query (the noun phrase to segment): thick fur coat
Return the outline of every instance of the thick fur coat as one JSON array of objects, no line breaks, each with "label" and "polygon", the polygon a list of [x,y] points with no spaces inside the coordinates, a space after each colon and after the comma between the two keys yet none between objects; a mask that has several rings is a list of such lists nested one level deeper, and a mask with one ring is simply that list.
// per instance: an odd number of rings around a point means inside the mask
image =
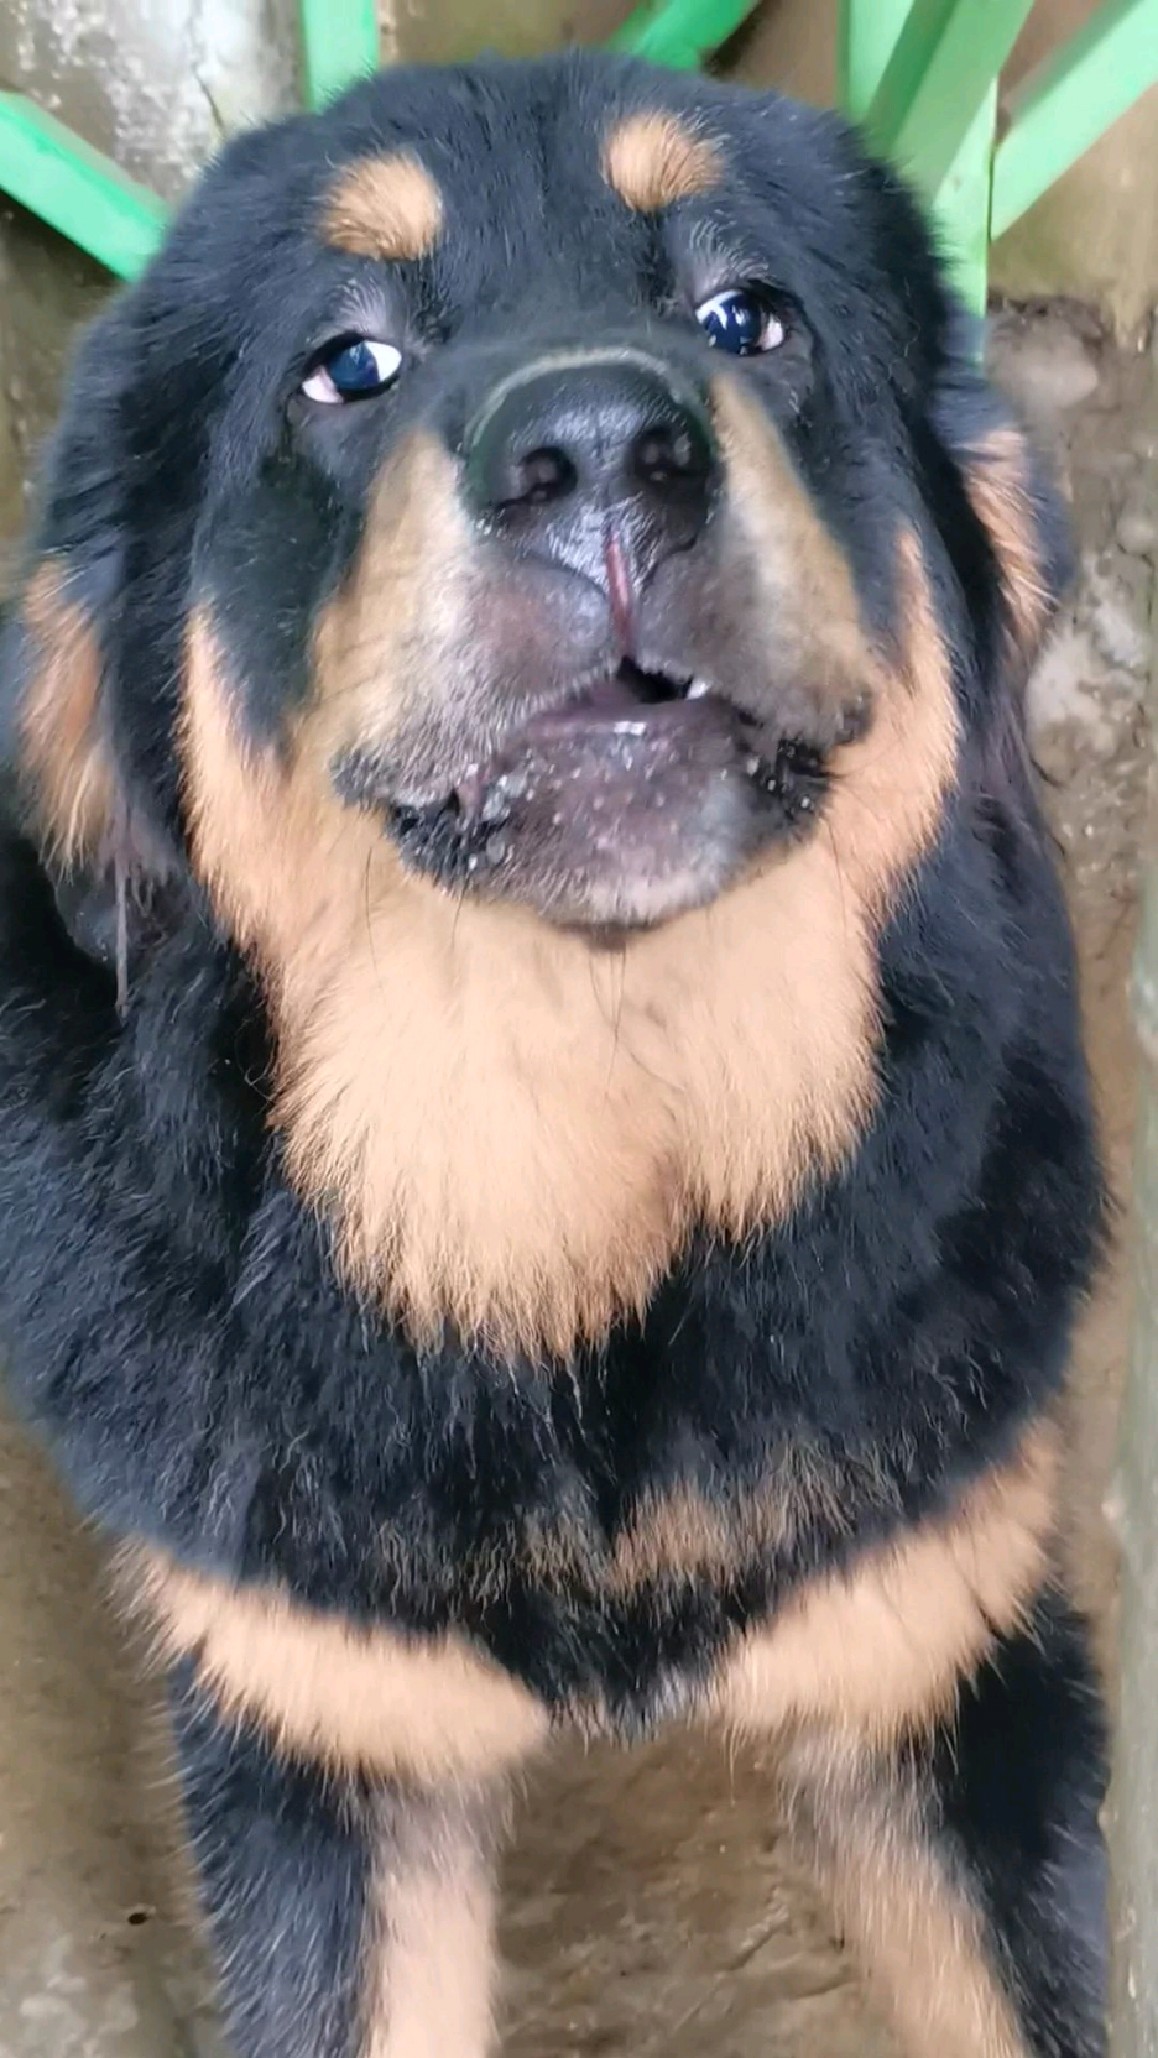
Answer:
[{"label": "thick fur coat", "polygon": [[374,79],[326,112],[236,141],[202,182],[146,276],[116,299],[81,344],[3,652],[4,825],[0,853],[0,1323],[10,1387],[87,1513],[120,1543],[120,1583],[165,1657],[193,1846],[240,2058],[481,2058],[491,2039],[491,1883],[507,1774],[563,1727],[632,1740],[676,1719],[778,1736],[788,1818],[913,2052],[944,2058],[1091,2058],[1103,2048],[1102,1724],[1084,1634],[1061,1585],[1059,1388],[1103,1218],[1066,918],[1021,743],[1020,690],[1066,573],[1058,509],[1021,432],[982,376],[914,205],[837,121],[779,100],[590,56]]}]

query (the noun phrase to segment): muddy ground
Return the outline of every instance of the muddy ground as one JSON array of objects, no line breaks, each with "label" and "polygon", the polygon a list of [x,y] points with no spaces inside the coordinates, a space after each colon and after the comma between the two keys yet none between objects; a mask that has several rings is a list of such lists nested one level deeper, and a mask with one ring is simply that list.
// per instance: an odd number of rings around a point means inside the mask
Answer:
[{"label": "muddy ground", "polygon": [[[506,1877],[504,2017],[508,2058],[651,2058],[770,2058],[884,2058],[893,2048],[810,1894],[785,1863],[759,1757],[680,1741],[633,1756],[571,1753],[527,1786]],[[205,1965],[185,1920],[172,1856],[172,1800],[150,1708],[104,1603],[100,1558],[72,1522],[43,1467],[14,1430],[0,1425],[0,2058],[207,2058],[220,2052]],[[1002,315],[995,326],[994,360],[1057,446],[1074,502],[1083,561],[1075,599],[1031,688],[1030,723],[1077,922],[1090,1041],[1112,1182],[1128,1202],[1133,1111],[1133,1056],[1127,1004],[1149,752],[1145,707],[1158,526],[1158,415],[1147,358],[1113,352],[1079,310]],[[1113,1554],[1097,1515],[1112,1463],[1115,1411],[1126,1356],[1129,1264],[1118,1258],[1084,1327],[1074,1378],[1073,1540],[1080,1583],[1103,1624],[1112,1622]]]}]

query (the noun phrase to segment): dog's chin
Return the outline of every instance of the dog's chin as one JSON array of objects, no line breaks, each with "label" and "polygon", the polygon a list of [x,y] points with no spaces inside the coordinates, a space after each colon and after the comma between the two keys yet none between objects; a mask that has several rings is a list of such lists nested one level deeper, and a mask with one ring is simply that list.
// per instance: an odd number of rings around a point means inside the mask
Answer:
[{"label": "dog's chin", "polygon": [[722,775],[696,795],[674,787],[666,796],[658,780],[648,794],[619,799],[613,787],[589,795],[590,812],[514,820],[491,842],[482,865],[468,875],[473,889],[487,898],[519,902],[550,923],[606,941],[660,925],[712,903],[742,875],[762,846],[758,818],[745,793]]},{"label": "dog's chin", "polygon": [[666,923],[718,899],[772,846],[797,838],[815,823],[827,781],[822,754],[798,742],[757,736],[750,721],[716,695],[644,700],[596,690],[529,718],[489,757],[464,763],[434,796],[411,802],[388,797],[372,762],[349,759],[340,770],[339,785],[346,798],[379,811],[408,866],[461,895],[523,904],[552,924],[606,938]]}]

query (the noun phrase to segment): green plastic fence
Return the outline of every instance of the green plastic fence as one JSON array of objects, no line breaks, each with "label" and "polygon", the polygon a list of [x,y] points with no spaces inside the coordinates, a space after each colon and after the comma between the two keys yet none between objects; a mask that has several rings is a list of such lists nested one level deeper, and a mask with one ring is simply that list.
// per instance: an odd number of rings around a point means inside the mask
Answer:
[{"label": "green plastic fence", "polygon": [[1158,0],[1105,0],[1082,30],[1023,81],[1006,103],[1006,133],[997,138],[997,86],[1001,71],[1032,6],[1032,0],[842,0],[838,90],[842,103],[880,153],[893,158],[931,202],[966,300],[978,311],[984,309],[989,242],[1007,230],[1158,78]]},{"label": "green plastic fence", "polygon": [[[1080,32],[1022,83],[1007,104],[1008,125],[997,139],[998,78],[1034,0],[836,0],[840,10],[839,91],[840,102],[873,144],[913,179],[931,204],[962,291],[973,308],[984,309],[990,237],[1002,234],[1158,79],[1158,0],[1105,0]],[[24,95],[0,93],[0,188],[122,278],[133,277],[159,243],[167,220],[164,203]],[[612,42],[661,64],[690,70],[708,59],[743,25],[756,0],[657,0],[634,11]],[[376,0],[300,0],[306,97],[317,107],[380,62]]]}]

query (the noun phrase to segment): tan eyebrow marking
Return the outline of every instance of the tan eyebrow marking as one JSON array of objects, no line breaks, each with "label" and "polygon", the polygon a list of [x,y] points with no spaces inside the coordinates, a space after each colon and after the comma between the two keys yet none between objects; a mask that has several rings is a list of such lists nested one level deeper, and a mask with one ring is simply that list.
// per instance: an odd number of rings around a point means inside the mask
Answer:
[{"label": "tan eyebrow marking", "polygon": [[625,118],[605,139],[602,162],[603,175],[631,208],[643,212],[653,212],[708,191],[723,183],[724,163],[718,147],[668,111],[654,110],[635,113]]},{"label": "tan eyebrow marking", "polygon": [[443,198],[432,173],[408,150],[381,157],[361,159],[345,170],[328,193],[323,219],[323,235],[328,243],[351,254],[386,260],[414,260],[429,254],[437,242],[443,226]]}]

